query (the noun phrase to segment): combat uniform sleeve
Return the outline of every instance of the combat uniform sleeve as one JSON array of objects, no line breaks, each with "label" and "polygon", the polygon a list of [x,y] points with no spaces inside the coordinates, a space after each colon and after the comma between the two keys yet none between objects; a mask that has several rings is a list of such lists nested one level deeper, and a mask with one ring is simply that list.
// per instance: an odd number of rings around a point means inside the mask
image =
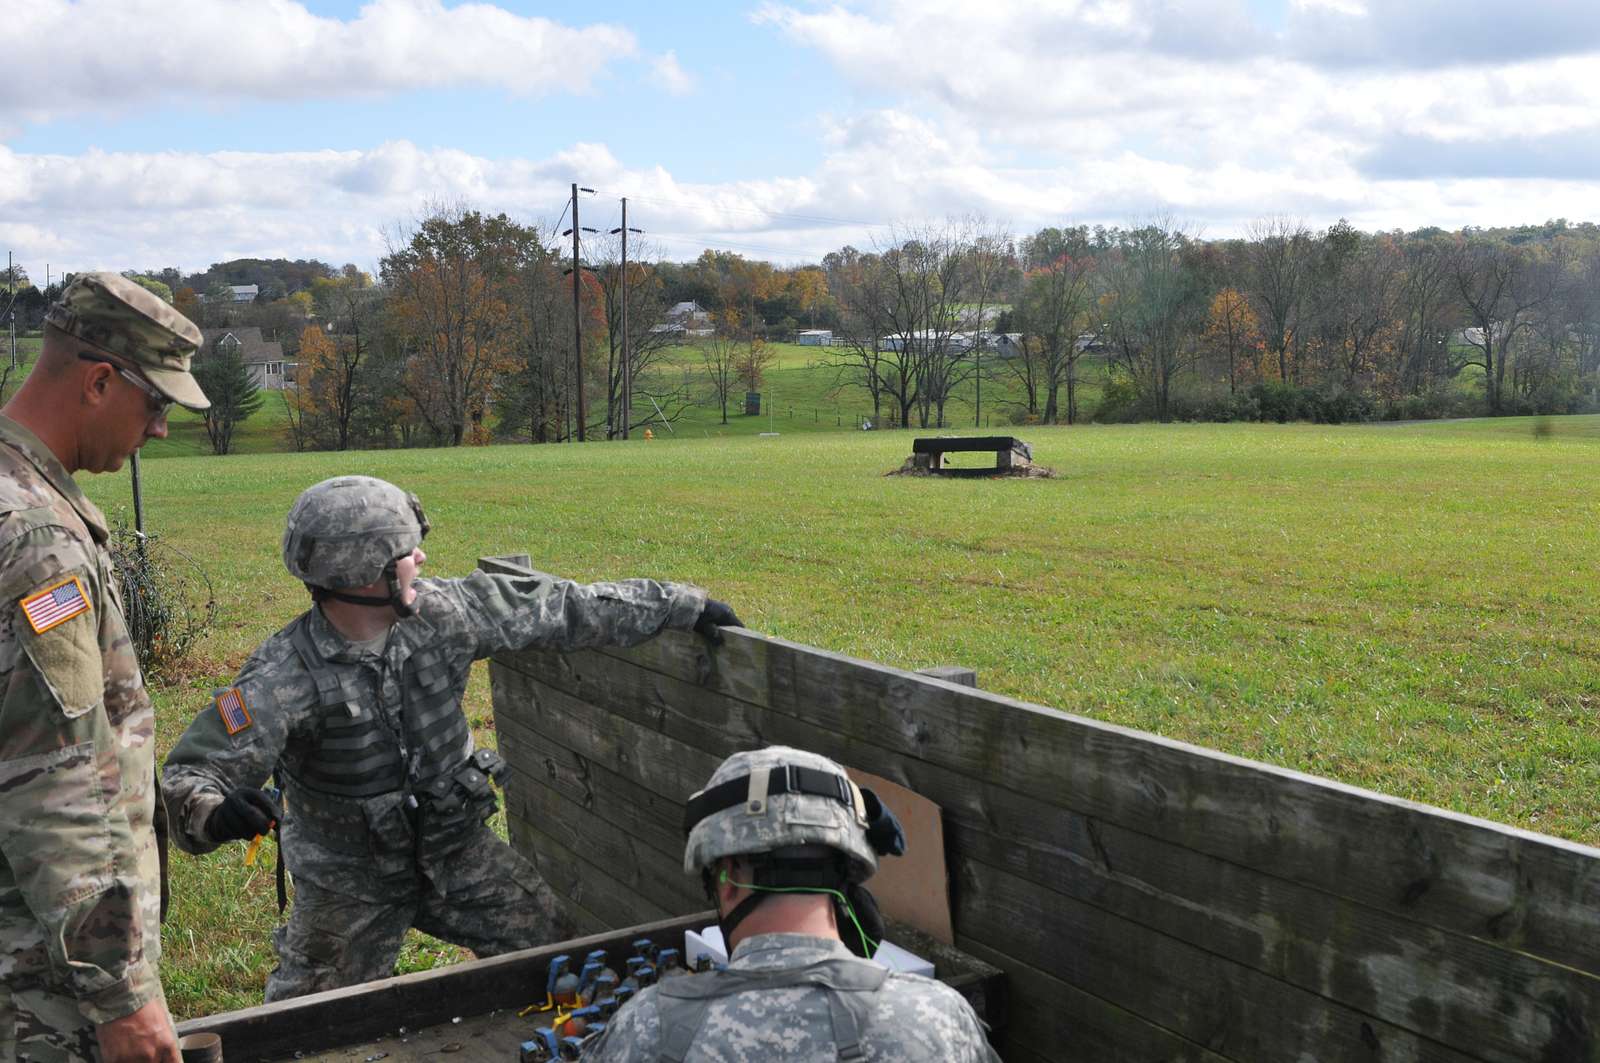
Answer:
[{"label": "combat uniform sleeve", "polygon": [[162,994],[153,958],[144,956],[144,882],[140,877],[134,833],[123,798],[118,736],[106,710],[102,624],[120,624],[106,599],[96,560],[63,528],[37,524],[0,547],[0,676],[5,677],[0,708],[0,850],[25,904],[41,926],[52,965],[64,973],[85,1017],[96,1024],[126,1016]]},{"label": "combat uniform sleeve", "polygon": [[221,844],[210,837],[205,828],[211,814],[231,789],[264,787],[278,762],[294,728],[300,723],[297,713],[310,699],[294,696],[296,684],[274,672],[270,642],[248,661],[232,685],[215,691],[210,702],[199,711],[166,758],[162,778],[173,838],[182,850],[197,855],[209,852]]},{"label": "combat uniform sleeve", "polygon": [[602,646],[630,646],[645,641],[666,628],[691,629],[705,606],[706,593],[693,585],[638,579],[582,585],[545,576],[492,574],[479,571],[461,580],[442,581],[435,586],[451,596],[466,619],[476,644],[475,656],[481,658],[500,651],[535,646],[563,651]]}]

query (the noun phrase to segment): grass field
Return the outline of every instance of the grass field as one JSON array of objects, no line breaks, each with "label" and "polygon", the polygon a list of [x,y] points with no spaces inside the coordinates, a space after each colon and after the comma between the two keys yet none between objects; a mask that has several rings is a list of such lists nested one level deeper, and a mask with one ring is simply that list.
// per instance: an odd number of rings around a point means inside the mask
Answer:
[{"label": "grass field", "polygon": [[[1022,432],[1055,480],[961,481],[884,478],[909,453],[910,432],[851,432],[711,440],[680,437],[602,445],[187,458],[144,463],[149,528],[196,557],[216,581],[222,612],[183,684],[157,693],[163,749],[253,646],[306,604],[277,559],[282,520],[296,493],[319,478],[348,471],[386,476],[421,494],[436,528],[428,543],[430,573],[462,575],[484,554],[528,551],[543,568],[580,579],[641,575],[697,581],[732,603],[752,628],[899,666],[970,665],[990,690],[1585,842],[1600,843],[1600,655],[1590,634],[1600,473],[1600,417],[1340,427],[1229,425],[1032,428]],[[165,975],[178,1013],[193,1014],[256,1001],[271,960],[266,938],[273,922],[270,863],[249,871],[235,848],[203,861],[175,857],[176,917],[168,924]],[[127,475],[90,479],[89,492],[111,511],[128,508]],[[408,969],[451,959],[455,951],[415,936],[403,961]],[[488,695],[480,672],[469,695],[468,713],[487,741]]]}]

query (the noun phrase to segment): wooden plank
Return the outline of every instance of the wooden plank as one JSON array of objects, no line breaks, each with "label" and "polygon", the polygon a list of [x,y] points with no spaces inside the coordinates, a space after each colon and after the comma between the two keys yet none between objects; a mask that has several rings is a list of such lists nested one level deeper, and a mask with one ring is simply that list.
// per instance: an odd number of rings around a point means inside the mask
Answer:
[{"label": "wooden plank", "polygon": [[592,867],[598,875],[628,895],[643,898],[669,912],[689,912],[705,907],[707,902],[698,879],[682,872],[682,843],[674,857],[643,843],[624,830],[593,817],[553,789],[531,783],[511,789],[507,799],[507,815],[534,826]]},{"label": "wooden plank", "polygon": [[[592,654],[582,656],[583,672],[556,669],[544,680],[497,669],[491,673],[495,680],[493,695],[496,714],[518,721],[562,747],[581,751],[587,759],[623,778],[638,783],[680,802],[702,785],[722,759],[693,749],[686,751],[657,732],[646,729],[625,731],[615,714],[595,712],[591,705],[569,694],[592,680],[589,665],[615,667],[609,660]],[[663,704],[637,705],[638,711],[671,711]]]},{"label": "wooden plank", "polygon": [[987,945],[1071,984],[1093,990],[1095,995],[1145,1017],[1223,1056],[1247,1060],[1337,1059],[1400,1059],[1421,1063],[1464,1063],[1481,1057],[1443,1045],[1160,933],[975,861],[957,858],[959,941]]},{"label": "wooden plank", "polygon": [[912,452],[932,454],[948,452],[1005,451],[1013,450],[1020,441],[1008,436],[984,436],[980,437],[920,437],[913,440]]},{"label": "wooden plank", "polygon": [[615,928],[641,922],[670,918],[677,914],[639,893],[618,885],[610,876],[609,869],[589,864],[535,824],[508,814],[507,827],[514,846],[537,864],[539,870],[554,891],[573,907],[572,915],[580,930]]},{"label": "wooden plank", "polygon": [[1412,919],[1533,954],[1592,973],[1600,973],[1593,912],[1600,908],[1600,850],[1379,794],[1143,733],[739,630],[729,630],[722,647],[711,651],[700,639],[660,637],[633,649],[596,655],[634,661],[695,686],[771,707],[829,730],[1063,807],[1197,849]]},{"label": "wooden plank", "polygon": [[[1000,787],[981,786],[934,765],[895,757],[904,782],[943,805],[953,848],[1146,924],[1391,1022],[1496,1059],[1519,1060],[1526,1044],[1548,1042],[1552,1030],[1578,1030],[1600,1012],[1594,978],[1473,939],[1453,935],[1119,827],[1057,809]],[[613,668],[584,668],[587,681],[568,676],[586,698],[624,715],[647,716],[631,707],[656,699],[695,701],[690,712],[647,713],[682,741],[720,756],[740,745],[737,735],[759,733],[870,768],[885,752],[769,712],[695,689],[674,692],[658,676],[644,676],[620,661]]]},{"label": "wooden plank", "polygon": [[[681,829],[682,805],[605,769],[577,752],[556,745],[516,720],[504,715],[497,720],[499,749],[516,770],[506,790],[513,792],[522,785],[541,785],[550,787],[605,823],[626,831],[668,853],[682,854],[685,839]],[[543,775],[524,774],[523,765],[544,769]]]},{"label": "wooden plank", "polygon": [[[598,745],[594,729],[575,722],[600,711],[569,694],[520,673],[512,673],[495,664],[497,729],[510,735],[530,773],[567,794],[572,799],[604,814],[608,803],[614,806],[612,814],[648,819],[666,830],[681,830],[684,785],[688,774],[675,763],[663,763],[659,757],[625,760],[610,747],[617,737],[610,731]],[[606,751],[607,764],[575,750],[574,745]],[[544,713],[530,711],[533,698],[558,710]],[[703,764],[704,751],[694,749],[690,754],[697,766]],[[668,794],[643,784],[640,779],[674,791]],[[612,769],[607,763],[627,766],[628,776]]]},{"label": "wooden plank", "polygon": [[1009,969],[1006,990],[1008,997],[1007,1026],[993,1039],[1006,1063],[1029,1059],[1049,1060],[1053,1063],[1230,1063],[1227,1059],[1140,1016],[975,941],[958,938],[958,947],[977,958]]},{"label": "wooden plank", "polygon": [[234,1063],[326,1049],[386,1035],[403,1026],[413,1029],[448,1022],[457,1016],[523,1006],[541,997],[550,958],[563,953],[581,955],[598,947],[625,957],[634,937],[680,940],[685,927],[699,926],[709,913],[699,913],[690,917],[658,921],[617,932],[604,933],[455,966],[434,969],[178,1023],[179,1035],[209,1031],[220,1033],[228,1059]]}]

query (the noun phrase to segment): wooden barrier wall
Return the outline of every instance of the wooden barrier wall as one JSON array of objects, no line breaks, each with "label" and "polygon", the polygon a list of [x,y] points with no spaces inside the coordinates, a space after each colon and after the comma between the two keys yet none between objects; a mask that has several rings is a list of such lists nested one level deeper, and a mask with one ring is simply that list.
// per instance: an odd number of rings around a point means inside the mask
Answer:
[{"label": "wooden barrier wall", "polygon": [[538,864],[586,933],[703,909],[698,882],[681,872],[683,803],[728,753],[775,743],[807,748],[910,787],[942,806],[957,947],[1008,972],[1010,1008],[1000,1048],[1007,1061],[1382,1061],[1600,1063],[1600,851],[750,632],[729,631],[721,648],[674,631],[633,650],[559,654],[530,650],[495,658],[490,675],[500,748],[514,768],[506,796],[512,840]]}]

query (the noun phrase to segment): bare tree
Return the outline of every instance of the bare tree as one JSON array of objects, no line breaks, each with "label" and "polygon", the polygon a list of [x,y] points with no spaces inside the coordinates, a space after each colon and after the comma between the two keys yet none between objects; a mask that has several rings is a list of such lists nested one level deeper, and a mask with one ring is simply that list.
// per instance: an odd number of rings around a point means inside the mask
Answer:
[{"label": "bare tree", "polygon": [[755,339],[748,325],[746,316],[736,307],[728,306],[714,313],[715,332],[712,336],[702,338],[699,344],[701,365],[712,388],[713,397],[720,407],[722,424],[727,424],[729,400],[738,377],[738,366]]},{"label": "bare tree", "polygon": [[[677,336],[660,327],[666,320],[666,308],[661,280],[646,260],[660,255],[647,241],[630,241],[626,286],[623,282],[620,234],[608,234],[591,241],[596,250],[596,272],[600,280],[604,304],[606,355],[607,436],[619,437],[633,412],[623,409],[624,349],[628,363],[627,368],[637,388],[660,363]],[[627,293],[626,315],[622,303],[624,286]],[[655,417],[654,409],[637,424]],[[623,333],[624,317],[627,325],[626,344]],[[630,420],[626,427],[630,430],[637,425]]]},{"label": "bare tree", "polygon": [[1112,261],[1104,273],[1106,327],[1115,360],[1149,401],[1159,421],[1170,421],[1171,388],[1176,377],[1198,359],[1201,348],[1198,341],[1206,309],[1205,292],[1183,259],[1189,236],[1181,229],[1164,220],[1116,234]]},{"label": "bare tree", "polygon": [[1476,353],[1459,361],[1459,367],[1476,366],[1483,370],[1488,413],[1496,417],[1503,412],[1503,393],[1510,348],[1519,333],[1530,325],[1530,313],[1552,296],[1558,270],[1531,249],[1509,245],[1498,240],[1462,239],[1451,259],[1450,275],[1471,326],[1465,332],[1465,341]]},{"label": "bare tree", "polygon": [[838,303],[840,321],[835,333],[835,342],[820,361],[822,365],[835,371],[836,387],[859,387],[866,391],[872,403],[874,424],[882,424],[882,403],[889,393],[890,368],[886,363],[883,341],[889,330],[887,272],[878,256],[847,247],[824,257],[828,286]]},{"label": "bare tree", "polygon": [[1279,215],[1253,222],[1248,229],[1246,288],[1256,304],[1258,317],[1269,352],[1276,358],[1281,381],[1293,383],[1291,354],[1294,349],[1309,270],[1314,254],[1310,231],[1301,223]]}]

